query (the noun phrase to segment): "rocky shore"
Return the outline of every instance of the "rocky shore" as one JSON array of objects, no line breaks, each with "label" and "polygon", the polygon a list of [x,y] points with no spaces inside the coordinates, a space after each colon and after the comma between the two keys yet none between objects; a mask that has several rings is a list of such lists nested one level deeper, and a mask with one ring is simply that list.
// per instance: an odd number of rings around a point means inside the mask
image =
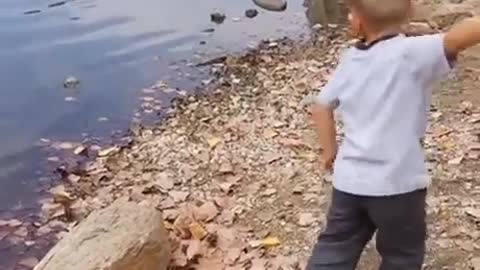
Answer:
[{"label": "rocky shore", "polygon": [[[169,117],[160,125],[149,127],[135,126],[121,144],[102,148],[81,144],[68,147],[74,156],[96,156],[84,165],[61,168],[62,182],[51,190],[52,197],[42,202],[42,222],[27,226],[17,220],[0,220],[0,239],[35,244],[35,238],[55,232],[59,243],[35,269],[57,269],[65,255],[74,250],[85,250],[88,255],[72,258],[81,265],[82,259],[100,263],[84,269],[148,269],[153,261],[159,269],[270,269],[275,270],[302,269],[317,235],[324,225],[330,190],[330,177],[319,169],[321,150],[308,118],[308,97],[325,84],[334,68],[340,52],[351,43],[344,28],[333,25],[329,27],[317,27],[310,41],[296,42],[287,39],[266,41],[242,56],[226,56],[211,62],[210,69],[213,78],[197,96],[179,93]],[[480,269],[480,186],[478,176],[480,161],[480,112],[477,108],[480,101],[479,86],[480,50],[473,50],[461,60],[457,72],[437,90],[430,116],[431,124],[425,142],[433,182],[428,201],[429,227],[428,256],[425,269]],[[440,16],[430,15],[409,29],[434,31],[442,29],[463,16],[470,16],[480,9],[480,1],[466,1],[461,4],[453,4]],[[143,90],[145,108],[155,107],[155,93],[159,91],[177,91],[162,82]],[[361,264],[363,270],[375,269],[378,262],[373,242]],[[139,256],[149,246],[154,254],[164,254],[167,248],[171,256],[150,256],[148,263],[138,265]],[[126,252],[113,254],[109,261],[101,258],[108,250],[108,241],[103,239],[112,239],[111,244]],[[31,269],[41,258],[26,257],[19,264],[20,269]],[[105,244],[99,252],[91,253],[92,241]],[[113,232],[117,235],[134,235],[135,239],[126,237],[124,242],[109,236]],[[126,205],[125,215],[118,215],[118,205]],[[143,220],[137,213],[144,213]]]}]

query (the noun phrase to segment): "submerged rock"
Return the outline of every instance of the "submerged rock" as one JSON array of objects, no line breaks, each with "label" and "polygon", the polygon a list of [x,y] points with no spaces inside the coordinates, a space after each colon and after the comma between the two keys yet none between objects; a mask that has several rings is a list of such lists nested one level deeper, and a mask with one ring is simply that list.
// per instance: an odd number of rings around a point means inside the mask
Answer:
[{"label": "submerged rock", "polygon": [[80,84],[80,80],[77,78],[73,76],[68,76],[64,81],[64,87],[67,88],[76,88]]},{"label": "submerged rock", "polygon": [[258,11],[255,9],[249,9],[245,11],[245,16],[249,18],[253,18],[257,16],[258,15]]},{"label": "submerged rock", "polygon": [[162,214],[153,207],[149,207],[124,200],[118,200],[110,206],[102,210],[94,212],[62,239],[33,270],[75,270],[79,269],[86,270],[147,270],[151,269],[166,270],[170,260],[170,247],[168,234],[164,226]]},{"label": "submerged rock", "polygon": [[219,24],[223,23],[226,18],[226,15],[224,13],[218,12],[214,12],[209,16],[211,17],[211,21],[216,23]]},{"label": "submerged rock", "polygon": [[286,10],[287,6],[287,2],[284,0],[253,0],[254,3],[258,6],[264,9],[271,11],[282,11]]}]

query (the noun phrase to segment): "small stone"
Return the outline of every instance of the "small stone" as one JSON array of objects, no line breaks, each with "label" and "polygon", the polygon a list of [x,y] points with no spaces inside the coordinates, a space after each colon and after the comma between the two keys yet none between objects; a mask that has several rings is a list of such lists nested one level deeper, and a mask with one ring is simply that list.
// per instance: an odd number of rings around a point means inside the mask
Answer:
[{"label": "small stone", "polygon": [[314,224],[316,220],[314,217],[312,213],[303,213],[299,215],[299,220],[298,224],[303,227],[308,227]]},{"label": "small stone", "polygon": [[68,76],[64,81],[64,87],[66,88],[70,88],[70,89],[78,87],[78,86],[80,83],[79,79],[73,76]]},{"label": "small stone", "polygon": [[297,185],[297,187],[296,185],[292,191],[292,193],[298,195],[302,194],[304,189],[303,186],[299,185]]},{"label": "small stone", "polygon": [[285,11],[287,7],[287,1],[283,0],[253,0],[254,3],[258,6],[264,9],[271,11]]},{"label": "small stone", "polygon": [[226,15],[223,13],[218,12],[215,12],[211,13],[210,17],[212,22],[214,22],[218,24],[219,24],[223,23],[226,18]]},{"label": "small stone", "polygon": [[258,15],[258,11],[255,9],[247,9],[245,12],[245,16],[248,18],[253,18],[257,16]]}]

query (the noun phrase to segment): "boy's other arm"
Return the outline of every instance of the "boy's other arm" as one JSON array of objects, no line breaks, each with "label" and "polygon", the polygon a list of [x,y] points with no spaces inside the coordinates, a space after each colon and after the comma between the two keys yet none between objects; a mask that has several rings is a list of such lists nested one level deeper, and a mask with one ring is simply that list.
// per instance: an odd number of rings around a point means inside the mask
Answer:
[{"label": "boy's other arm", "polygon": [[458,54],[467,49],[480,43],[480,17],[474,17],[465,20],[458,24],[453,26],[445,35],[444,42],[445,52],[449,58],[455,58]]},{"label": "boy's other arm", "polygon": [[323,150],[323,157],[324,165],[325,169],[331,171],[336,157],[337,152],[336,131],[336,126],[334,116],[333,109],[328,106],[322,105],[314,105],[312,112],[312,119],[317,130],[319,134],[320,140],[321,145]]}]

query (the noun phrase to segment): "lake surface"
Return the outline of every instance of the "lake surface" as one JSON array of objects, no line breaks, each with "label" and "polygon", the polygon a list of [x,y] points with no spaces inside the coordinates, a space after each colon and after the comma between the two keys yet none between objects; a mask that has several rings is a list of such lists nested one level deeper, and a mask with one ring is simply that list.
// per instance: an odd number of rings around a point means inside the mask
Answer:
[{"label": "lake surface", "polygon": [[[0,6],[0,212],[21,211],[30,211],[37,197],[36,193],[38,178],[45,173],[45,156],[35,144],[41,137],[56,140],[81,140],[81,134],[108,137],[113,130],[126,129],[138,104],[138,90],[164,78],[174,85],[188,90],[199,84],[196,79],[206,75],[192,73],[194,79],[177,78],[173,65],[188,69],[185,65],[188,61],[200,60],[195,55],[217,55],[226,52],[240,52],[251,42],[270,37],[296,36],[305,31],[306,22],[301,0],[290,0],[288,10],[282,13],[262,11],[253,20],[243,16],[246,9],[255,7],[251,0],[76,0],[59,3],[54,0],[1,0]],[[76,91],[64,89],[63,82],[68,75],[73,75],[80,79],[80,86]],[[210,13],[216,8],[228,15],[226,21],[220,25],[210,22]],[[99,122],[98,117],[107,117],[109,121]],[[204,33],[209,28],[215,28],[214,33]],[[74,101],[66,101],[66,97],[75,97]]]}]

